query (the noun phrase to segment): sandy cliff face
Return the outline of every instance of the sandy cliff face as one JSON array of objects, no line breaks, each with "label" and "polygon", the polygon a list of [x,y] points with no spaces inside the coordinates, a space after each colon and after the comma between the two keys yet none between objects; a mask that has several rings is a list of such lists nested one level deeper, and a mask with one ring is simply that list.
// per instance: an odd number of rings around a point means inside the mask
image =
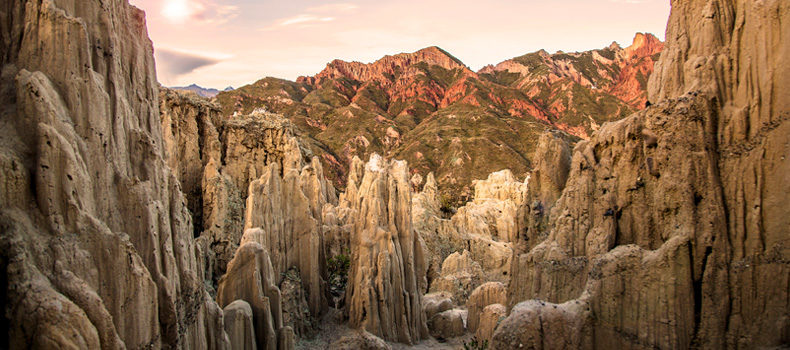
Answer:
[{"label": "sandy cliff face", "polygon": [[351,267],[346,295],[347,305],[346,309],[351,327],[360,327],[385,339],[411,344],[428,336],[427,328],[421,300],[424,287],[425,265],[419,234],[412,229],[411,206],[411,189],[406,161],[388,161],[374,154],[365,166],[357,192],[350,200],[355,213],[351,235]]},{"label": "sandy cliff face", "polygon": [[[781,34],[790,30],[784,18],[789,14],[787,1],[702,1],[674,2],[667,33],[668,43],[650,83],[649,98],[655,105],[619,122],[607,124],[588,141],[580,142],[575,148],[567,185],[550,214],[544,240],[535,246],[520,244],[514,259],[509,295],[510,306],[531,298],[551,301],[564,312],[555,316],[565,318],[571,312],[586,320],[581,323],[547,324],[546,307],[538,303],[519,304],[493,336],[493,347],[514,348],[519,337],[514,327],[539,327],[542,346],[550,346],[567,334],[576,334],[574,344],[585,347],[700,347],[705,348],[774,346],[788,342],[787,284],[790,279],[787,205],[788,181],[788,93],[779,87],[787,78],[786,54],[789,46]],[[575,305],[590,305],[580,312]]]},{"label": "sandy cliff face", "polygon": [[165,146],[159,125],[158,95],[151,44],[147,37],[143,13],[123,1],[94,2],[72,1],[18,1],[2,4],[2,130],[2,215],[2,247],[6,313],[10,319],[7,342],[11,347],[94,348],[186,347],[193,348],[222,347],[228,343],[222,328],[222,312],[206,293],[193,234],[192,219],[179,183],[167,164]]}]

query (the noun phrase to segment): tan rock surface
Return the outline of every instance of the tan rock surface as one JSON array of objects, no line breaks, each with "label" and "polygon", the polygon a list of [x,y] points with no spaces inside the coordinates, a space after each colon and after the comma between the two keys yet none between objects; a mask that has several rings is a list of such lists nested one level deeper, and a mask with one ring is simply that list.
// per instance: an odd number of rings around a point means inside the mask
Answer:
[{"label": "tan rock surface", "polygon": [[201,263],[206,270],[206,278],[215,284],[224,273],[227,266],[239,244],[243,230],[243,215],[245,190],[240,191],[229,176],[223,173],[222,154],[226,146],[221,142],[219,131],[224,123],[217,105],[189,93],[184,93],[159,87],[160,119],[165,147],[168,155],[168,164],[177,176],[187,199],[187,205],[193,218],[194,235],[201,249]]},{"label": "tan rock surface", "polygon": [[436,314],[429,319],[428,326],[431,336],[438,339],[447,339],[457,337],[463,335],[466,331],[465,322],[467,311],[460,309],[451,309]]},{"label": "tan rock surface", "polygon": [[283,325],[286,327],[291,327],[293,333],[300,338],[308,338],[314,333],[316,326],[314,323],[316,319],[311,315],[307,299],[307,294],[303,288],[301,279],[299,272],[296,268],[291,268],[286,273],[279,287],[281,292],[283,312]]},{"label": "tan rock surface", "polygon": [[222,328],[222,312],[204,291],[202,266],[198,264],[191,216],[176,176],[169,170],[160,127],[158,97],[151,42],[147,37],[143,13],[124,1],[114,0],[101,3],[77,1],[17,1],[3,6],[0,50],[2,71],[0,163],[3,169],[0,226],[3,232],[0,243],[8,285],[6,315],[12,320],[9,331],[10,347],[79,348],[103,348],[178,347],[202,348],[227,346],[227,339]]},{"label": "tan rock surface", "polygon": [[576,145],[567,186],[551,213],[547,238],[527,251],[516,253],[509,293],[509,305],[534,297],[562,304],[583,298],[590,304],[593,315],[588,321],[595,337],[579,344],[600,347],[724,348],[776,346],[787,342],[787,283],[790,278],[787,243],[788,209],[784,202],[790,189],[788,164],[784,159],[788,153],[787,89],[777,88],[788,76],[786,57],[790,46],[780,33],[790,30],[784,18],[790,13],[790,4],[782,1],[701,1],[675,2],[667,31],[668,49],[662,56],[650,85],[651,108],[618,122],[604,125],[595,136]]},{"label": "tan rock surface", "polygon": [[519,213],[517,213],[518,238],[515,250],[527,251],[545,239],[548,234],[548,222],[555,204],[561,195],[567,181],[571,165],[571,148],[569,142],[561,134],[548,132],[541,135],[533,159],[536,159],[533,170],[530,172],[527,199],[518,208]]},{"label": "tan rock surface", "polygon": [[425,274],[422,248],[419,242],[418,233],[412,230],[411,205],[411,186],[409,182],[407,163],[400,161],[387,161],[374,154],[366,165],[353,205],[355,212],[354,227],[351,238],[351,267],[346,295],[346,308],[350,326],[362,328],[385,339],[411,344],[427,336],[426,320],[421,307],[421,289]]},{"label": "tan rock surface", "polygon": [[[488,179],[475,182],[476,194],[475,199],[462,207],[449,219],[445,219],[440,207],[438,192],[433,175],[429,174],[422,192],[415,194],[412,204],[414,227],[425,240],[428,265],[428,279],[431,285],[431,290],[462,291],[450,285],[458,285],[441,275],[451,276],[454,272],[444,273],[440,268],[451,254],[468,250],[472,260],[482,268],[482,274],[473,273],[475,280],[508,282],[511,268],[512,246],[521,230],[518,218],[526,199],[528,184],[515,179],[509,169],[491,174]],[[461,289],[466,291],[459,294],[460,302],[465,302],[466,295],[480,282],[474,282]],[[432,286],[438,282],[437,288]]]},{"label": "tan rock surface", "polygon": [[319,202],[311,205],[310,200],[303,191],[302,183],[303,177],[300,173],[320,173],[320,166],[315,172],[310,168],[292,168],[284,169],[282,175],[278,164],[274,162],[263,169],[261,178],[253,181],[250,185],[246,208],[245,223],[245,232],[240,243],[255,242],[268,248],[271,253],[275,276],[280,276],[292,267],[296,267],[304,286],[308,292],[308,304],[313,315],[319,315],[326,307],[325,288],[326,260],[322,242],[320,214],[316,220],[312,211],[313,207],[322,208],[326,198],[319,198]]},{"label": "tan rock surface", "polygon": [[488,282],[479,286],[472,292],[466,305],[469,313],[468,314],[467,328],[473,333],[477,331],[481,314],[484,308],[492,304],[503,304],[507,302],[507,291],[505,285],[499,282]]},{"label": "tan rock surface", "polygon": [[485,307],[479,315],[478,327],[475,336],[479,341],[486,341],[491,344],[494,332],[499,325],[501,321],[505,319],[508,315],[507,307],[501,304],[492,304]]},{"label": "tan rock surface", "polygon": [[276,276],[273,269],[268,251],[258,243],[251,242],[243,245],[238,249],[233,259],[228,265],[227,272],[220,280],[217,295],[217,301],[220,306],[224,307],[238,300],[242,300],[248,303],[252,309],[256,342],[259,348],[278,350],[278,332],[283,326],[281,293],[276,284]]},{"label": "tan rock surface", "polygon": [[392,348],[385,341],[363,330],[359,330],[349,335],[344,336],[329,345],[328,350],[389,350]]},{"label": "tan rock surface", "polygon": [[441,276],[432,282],[430,289],[431,293],[442,292],[450,293],[454,301],[460,304],[465,304],[467,299],[471,293],[482,281],[483,270],[478,263],[472,260],[469,251],[465,250],[462,253],[456,252],[447,257],[442,265]]},{"label": "tan rock surface", "polygon": [[[728,1],[692,1],[675,5],[669,20],[667,37],[670,49],[656,66],[657,74],[651,79],[649,93],[651,100],[676,97],[684,92],[699,90],[715,103],[716,118],[712,132],[717,141],[718,162],[727,236],[727,247],[722,251],[712,251],[714,261],[727,260],[728,269],[715,265],[719,278],[715,288],[712,279],[703,280],[703,310],[699,336],[711,342],[705,346],[769,346],[788,342],[788,290],[785,286],[790,279],[788,231],[790,220],[787,198],[790,194],[790,170],[788,138],[790,134],[790,91],[785,87],[790,78],[790,44],[788,40],[790,5],[787,1]],[[706,291],[720,290],[723,283],[729,286],[727,293],[710,293]]]},{"label": "tan rock surface", "polygon": [[510,315],[504,319],[494,333],[490,348],[503,350],[512,349],[593,349],[592,342],[593,335],[589,322],[590,313],[588,304],[574,300],[563,304],[553,304],[535,300],[531,300],[517,304],[511,311]]},{"label": "tan rock surface", "polygon": [[432,316],[438,313],[452,309],[454,305],[452,301],[452,294],[445,292],[440,292],[436,293],[430,293],[423,296],[422,301],[422,307],[427,319],[431,319]]},{"label": "tan rock surface", "polygon": [[224,315],[224,328],[230,340],[230,345],[232,349],[239,349],[252,350],[257,349],[255,332],[253,324],[253,313],[249,303],[242,300],[236,300],[225,307],[223,311]]}]

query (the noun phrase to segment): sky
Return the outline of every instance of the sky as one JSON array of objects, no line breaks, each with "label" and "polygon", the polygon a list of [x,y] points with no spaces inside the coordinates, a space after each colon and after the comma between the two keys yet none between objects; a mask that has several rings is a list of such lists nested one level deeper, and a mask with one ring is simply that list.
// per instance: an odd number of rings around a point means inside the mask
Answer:
[{"label": "sky", "polygon": [[238,87],[268,76],[293,80],[300,76],[317,74],[333,59],[372,62],[386,55],[414,51],[431,46],[439,46],[452,54],[474,70],[537,50],[574,52],[605,47],[614,41],[628,47],[637,31],[652,33],[663,40],[670,9],[670,0],[431,0],[133,0],[129,1],[145,11],[149,35],[154,43],[158,79],[165,86],[199,85],[213,88]]}]

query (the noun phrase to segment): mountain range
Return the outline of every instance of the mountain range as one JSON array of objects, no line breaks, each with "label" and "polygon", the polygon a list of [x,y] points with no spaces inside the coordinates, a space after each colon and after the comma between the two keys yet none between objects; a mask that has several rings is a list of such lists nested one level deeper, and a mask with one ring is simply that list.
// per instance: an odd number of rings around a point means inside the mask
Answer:
[{"label": "mountain range", "polygon": [[228,86],[224,90],[220,90],[212,88],[205,88],[200,86],[196,84],[192,84],[188,86],[176,87],[170,87],[170,89],[187,92],[192,92],[202,97],[211,98],[215,97],[218,93],[223,92],[232,91],[234,87]]},{"label": "mountain range", "polygon": [[[20,0],[3,3],[0,19],[0,213],[0,349],[426,349],[785,349],[790,342],[790,205],[790,89],[790,19],[790,2],[783,0],[673,0],[664,49],[655,63],[660,42],[638,35],[635,45],[571,54],[538,52],[474,72],[439,48],[388,57],[371,64],[334,61],[320,74],[290,82],[269,79],[244,88],[243,94],[219,93],[225,104],[165,88],[157,82],[153,44],[146,31],[145,14],[125,0],[71,1]],[[474,199],[451,211],[434,174],[415,176],[433,168],[448,189],[463,188],[464,174],[505,165],[519,171],[501,170],[474,181]],[[339,191],[327,180],[324,163],[335,157],[339,170],[350,155],[345,189]],[[620,110],[642,109],[618,120]],[[652,68],[645,98],[642,81]],[[292,108],[286,116],[265,111]],[[397,157],[412,157],[418,169]]]},{"label": "mountain range", "polygon": [[570,141],[586,139],[605,122],[620,119],[645,107],[647,81],[664,46],[654,35],[637,33],[631,46],[623,48],[616,43],[601,49],[582,52],[550,54],[541,50],[473,71],[457,58],[438,47],[429,47],[416,52],[386,56],[371,64],[333,60],[318,75],[299,77],[296,81],[268,78],[216,95],[224,115],[246,114],[260,108],[287,116],[311,139],[311,147],[320,157],[335,185],[342,189],[350,160],[356,155],[364,159],[373,152],[408,161],[414,174],[426,175],[434,171],[441,193],[453,204],[460,204],[472,194],[472,180],[486,177],[488,173],[509,168],[521,179],[531,168],[531,159],[539,134],[547,130],[555,130]]}]

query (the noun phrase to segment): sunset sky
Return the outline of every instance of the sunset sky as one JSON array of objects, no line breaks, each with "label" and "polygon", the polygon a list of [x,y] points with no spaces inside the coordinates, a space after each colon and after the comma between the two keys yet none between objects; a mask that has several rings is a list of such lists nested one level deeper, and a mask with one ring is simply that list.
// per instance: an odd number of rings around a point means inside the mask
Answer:
[{"label": "sunset sky", "polygon": [[465,0],[443,1],[421,0],[341,0],[336,2],[313,0],[130,0],[146,12],[149,34],[155,45],[159,81],[166,86],[196,84],[212,88],[238,87],[268,76],[290,79],[319,72],[332,58],[370,62],[388,54],[411,52],[433,45],[443,48],[464,62],[473,70],[539,49],[577,51],[604,47],[615,41],[624,46],[629,45],[636,32],[651,32],[663,40],[671,0],[497,0],[479,1]]}]

